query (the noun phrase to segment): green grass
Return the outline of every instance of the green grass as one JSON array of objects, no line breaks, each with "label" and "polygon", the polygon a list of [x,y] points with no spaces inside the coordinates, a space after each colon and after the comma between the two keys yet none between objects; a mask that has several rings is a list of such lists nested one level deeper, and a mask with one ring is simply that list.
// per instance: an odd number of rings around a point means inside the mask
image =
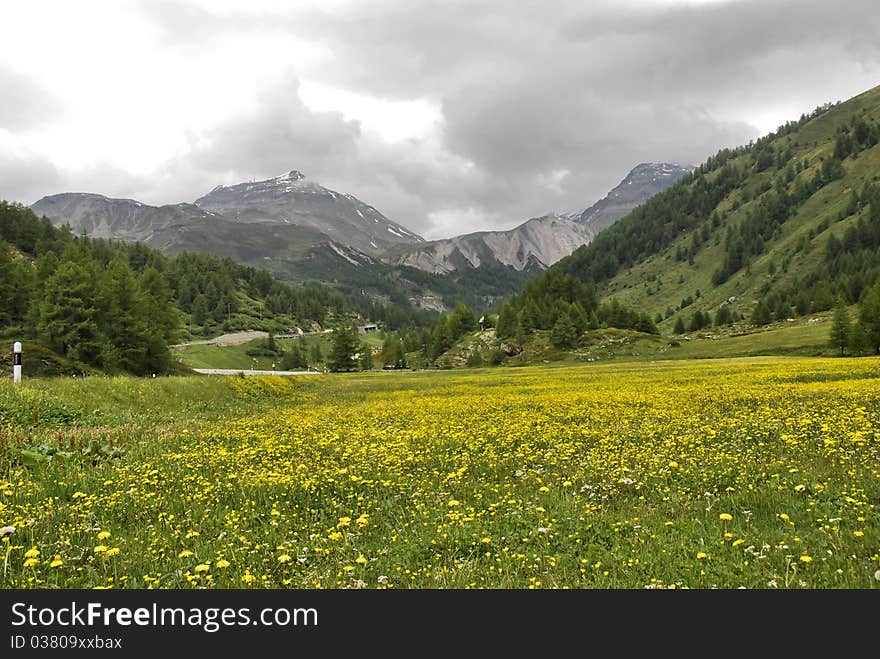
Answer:
[{"label": "green grass", "polygon": [[[600,287],[602,297],[616,297],[624,304],[648,313],[663,316],[670,307],[675,313],[658,324],[662,332],[671,332],[678,317],[688,321],[696,310],[715,313],[721,304],[732,299],[731,309],[749,318],[758,300],[768,291],[784,290],[808,273],[815,271],[823,259],[827,238],[834,233],[839,239],[847,227],[857,222],[855,216],[839,220],[853,190],[860,192],[866,181],[877,181],[880,170],[880,144],[844,160],[845,177],[823,187],[801,205],[797,212],[783,224],[779,238],[767,242],[764,252],[751,258],[747,265],[718,287],[712,283],[712,275],[724,259],[726,229],[743,221],[756,202],[748,200],[733,211],[733,201],[742,200],[744,190],[756,191],[761,184],[773,179],[779,172],[774,168],[758,173],[752,172],[743,186],[735,190],[718,205],[718,211],[730,215],[721,227],[712,229],[710,238],[697,252],[692,263],[675,260],[676,250],[689,248],[694,230],[685,232],[658,252],[647,256]],[[880,120],[880,88],[876,88],[834,108],[803,126],[799,132],[776,139],[773,146],[782,149],[791,146],[796,162],[809,158],[811,165],[800,177],[812,177],[820,167],[822,158],[831,156],[836,128],[848,122],[854,114],[867,110],[867,118]],[[797,251],[798,242],[811,233],[808,250]],[[740,167],[751,166],[748,158],[741,156],[731,162]],[[696,298],[692,305],[679,309],[680,302],[689,296]]]},{"label": "green grass", "polygon": [[266,377],[66,378],[0,386],[0,524],[17,527],[1,546],[1,588],[150,587],[642,588],[646,587],[877,588],[880,540],[875,429],[880,426],[879,359],[762,358],[558,365],[552,367],[353,374],[295,378]]},{"label": "green grass", "polygon": [[[211,345],[194,345],[174,349],[175,358],[183,365],[193,368],[240,369],[272,370],[272,363],[276,365],[276,370],[280,369],[281,357],[274,358],[265,356],[252,357],[246,354],[247,350],[258,346],[263,340],[259,339],[242,344],[225,346]],[[309,354],[315,344],[320,346],[322,354],[326,360],[332,348],[332,334],[322,334],[301,339],[275,339],[279,346],[285,351],[289,350],[293,342],[304,340]],[[360,334],[360,341],[374,347],[381,347],[382,339],[378,333]],[[310,366],[315,367],[310,358]]]},{"label": "green grass", "polygon": [[827,313],[813,316],[814,322],[807,318],[789,322],[775,323],[762,328],[749,328],[745,331],[734,328],[711,328],[678,336],[656,336],[621,330],[605,330],[589,333],[583,338],[584,345],[571,354],[567,360],[601,361],[610,359],[623,360],[656,360],[711,359],[767,355],[790,356],[836,356],[835,352],[828,344],[830,319]]}]

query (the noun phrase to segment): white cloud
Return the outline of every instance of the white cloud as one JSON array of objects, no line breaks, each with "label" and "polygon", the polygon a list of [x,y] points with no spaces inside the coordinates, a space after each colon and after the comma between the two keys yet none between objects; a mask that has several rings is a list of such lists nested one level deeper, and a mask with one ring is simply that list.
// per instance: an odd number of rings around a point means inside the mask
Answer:
[{"label": "white cloud", "polygon": [[509,227],[550,210],[583,207],[600,197],[639,162],[666,160],[697,164],[720,147],[740,144],[827,101],[843,100],[876,84],[880,71],[880,16],[871,0],[850,0],[847,11],[821,0],[619,0],[585,3],[579,0],[470,0],[466,2],[395,0],[241,0],[94,0],[74,3],[67,0],[0,1],[5,29],[0,44],[0,88],[6,93],[0,111],[0,195],[29,202],[36,195],[74,189],[141,198],[148,203],[191,201],[216,185],[298,169],[329,186],[356,195],[406,226],[432,237],[485,228]]}]

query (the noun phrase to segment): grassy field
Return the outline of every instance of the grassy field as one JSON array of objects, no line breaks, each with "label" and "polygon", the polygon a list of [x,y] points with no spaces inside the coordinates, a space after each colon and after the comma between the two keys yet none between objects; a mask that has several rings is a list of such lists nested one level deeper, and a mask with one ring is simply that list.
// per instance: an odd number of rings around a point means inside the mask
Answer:
[{"label": "grassy field", "polygon": [[586,361],[668,360],[725,358],[755,356],[834,356],[834,350],[828,343],[830,320],[826,314],[816,317],[814,323],[809,319],[799,319],[793,322],[781,322],[756,330],[752,329],[746,334],[725,328],[720,330],[716,328],[686,334],[682,336],[663,337],[622,330],[604,330],[588,334],[584,340],[584,345],[570,356],[577,360]]},{"label": "grassy field", "polygon": [[765,357],[727,360],[640,362],[482,370],[329,375],[318,378],[69,378],[0,385],[0,525],[16,528],[2,540],[0,587],[463,588],[467,587],[706,588],[877,588],[880,584],[880,461],[880,359],[822,359]]},{"label": "grassy field", "polygon": [[[271,370],[274,362],[279,370],[281,357],[253,356],[246,355],[248,350],[257,346],[263,340],[255,340],[243,344],[222,346],[199,344],[173,349],[175,358],[182,364],[191,368],[246,369]],[[329,356],[332,345],[332,337],[328,335],[308,336],[304,341],[308,353],[316,344],[320,346],[321,352],[325,359]],[[375,347],[381,346],[382,341],[377,334],[360,335],[360,341]],[[293,342],[299,341],[303,339],[276,339],[276,343],[285,351],[289,350]]]}]

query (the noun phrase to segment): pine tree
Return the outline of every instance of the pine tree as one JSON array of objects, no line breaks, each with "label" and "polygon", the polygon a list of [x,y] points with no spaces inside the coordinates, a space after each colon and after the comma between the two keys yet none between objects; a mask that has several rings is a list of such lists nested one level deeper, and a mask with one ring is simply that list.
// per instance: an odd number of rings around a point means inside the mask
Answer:
[{"label": "pine tree", "polygon": [[575,327],[568,312],[561,314],[551,330],[550,339],[552,345],[561,349],[570,349],[576,344],[577,338],[577,332]]},{"label": "pine tree", "polygon": [[833,313],[829,344],[836,349],[839,348],[841,357],[845,354],[845,350],[849,342],[851,322],[846,307],[842,301],[838,301]]},{"label": "pine tree", "polygon": [[316,365],[320,364],[324,362],[324,358],[320,343],[317,341],[311,346],[310,353],[310,358],[312,363]]},{"label": "pine tree", "polygon": [[149,266],[142,273],[139,280],[139,284],[149,310],[151,326],[158,332],[166,343],[173,343],[177,340],[180,327],[180,318],[172,303],[172,292],[166,280],[156,268]]},{"label": "pine tree", "polygon": [[453,342],[468,333],[474,331],[477,327],[477,322],[470,308],[465,305],[460,303],[455,308],[448,317],[447,322],[448,330]]},{"label": "pine tree", "polygon": [[373,369],[373,362],[372,347],[366,343],[362,343],[360,347],[359,365],[362,371],[368,371]]},{"label": "pine tree", "polygon": [[852,326],[849,333],[848,344],[848,348],[851,354],[858,356],[861,356],[869,350],[868,339],[864,329],[860,321],[856,321]]},{"label": "pine tree", "polygon": [[195,297],[192,304],[192,322],[197,325],[204,325],[209,315],[209,311],[207,299],[204,294],[199,293]]},{"label": "pine tree", "polygon": [[385,340],[382,347],[381,357],[385,366],[398,369],[407,367],[405,353],[403,342],[397,334],[392,333],[386,336]]},{"label": "pine tree", "polygon": [[122,370],[141,375],[166,369],[170,361],[170,355],[165,356],[161,354],[162,338],[152,333],[150,327],[150,309],[134,275],[127,265],[115,259],[109,263],[106,271],[105,298],[106,323],[104,332],[108,339],[111,347],[107,352],[106,363]]},{"label": "pine tree", "polygon": [[43,298],[39,308],[38,335],[52,349],[72,359],[92,365],[99,365],[107,348],[106,338],[99,332],[98,321],[99,314],[96,296],[96,278],[94,273],[78,261],[68,260],[60,263],[43,285]]},{"label": "pine tree", "polygon": [[299,340],[294,340],[289,350],[284,353],[281,362],[282,370],[297,370],[307,368],[308,364],[305,352]]},{"label": "pine tree", "polygon": [[872,287],[864,297],[860,306],[859,322],[866,336],[869,351],[873,354],[880,352],[880,281]]},{"label": "pine tree", "polygon": [[496,326],[496,338],[501,339],[511,338],[516,334],[517,320],[516,312],[512,304],[507,303],[502,306]]},{"label": "pine tree", "polygon": [[675,323],[673,330],[673,334],[679,335],[684,334],[686,330],[684,322],[681,316],[678,316]]},{"label": "pine tree", "polygon": [[752,324],[758,326],[763,326],[772,322],[772,315],[769,307],[762,299],[755,308],[750,319]]},{"label": "pine tree", "polygon": [[343,372],[352,371],[357,368],[356,356],[359,352],[360,346],[357,336],[357,329],[352,326],[344,326],[336,329],[333,334],[333,341],[330,356],[327,363],[330,370],[336,372]]},{"label": "pine tree", "polygon": [[12,324],[20,322],[26,314],[32,287],[31,270],[25,266],[23,261],[13,259],[9,247],[4,241],[0,239],[0,327],[7,327]]},{"label": "pine tree", "polygon": [[582,306],[579,302],[576,302],[571,305],[570,312],[570,317],[578,335],[582,334],[588,329],[590,322],[586,313]]}]

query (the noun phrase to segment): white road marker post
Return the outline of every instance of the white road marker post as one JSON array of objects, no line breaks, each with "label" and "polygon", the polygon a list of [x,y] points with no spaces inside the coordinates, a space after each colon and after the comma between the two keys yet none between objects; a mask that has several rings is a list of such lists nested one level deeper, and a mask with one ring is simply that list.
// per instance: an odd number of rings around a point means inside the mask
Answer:
[{"label": "white road marker post", "polygon": [[22,346],[21,342],[15,342],[13,348],[14,357],[13,368],[13,382],[17,384],[21,382],[22,376]]}]

